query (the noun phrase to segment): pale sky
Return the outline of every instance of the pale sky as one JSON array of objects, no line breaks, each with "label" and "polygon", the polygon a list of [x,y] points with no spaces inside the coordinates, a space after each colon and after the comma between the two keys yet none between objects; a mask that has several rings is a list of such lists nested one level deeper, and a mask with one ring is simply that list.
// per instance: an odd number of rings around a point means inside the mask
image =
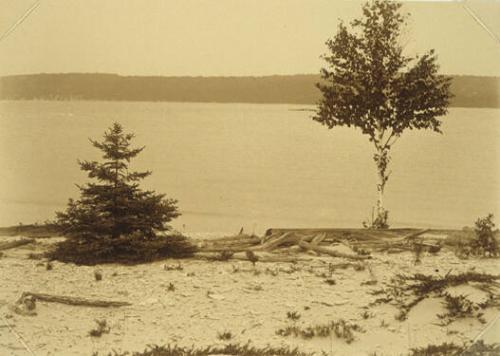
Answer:
[{"label": "pale sky", "polygon": [[[324,62],[318,57],[326,51],[325,41],[335,33],[339,17],[347,21],[361,14],[361,1],[323,0],[73,0],[41,0],[32,13],[9,35],[0,41],[0,75],[52,72],[103,72],[127,75],[204,75],[256,75],[317,73]],[[436,49],[443,74],[500,75],[500,2],[495,0],[469,0],[465,4],[476,13],[491,33],[484,29],[466,10],[463,2],[405,2],[404,10],[411,13],[408,30],[404,39],[408,53],[421,53],[430,48]],[[37,0],[0,0],[0,36],[8,30]]]}]

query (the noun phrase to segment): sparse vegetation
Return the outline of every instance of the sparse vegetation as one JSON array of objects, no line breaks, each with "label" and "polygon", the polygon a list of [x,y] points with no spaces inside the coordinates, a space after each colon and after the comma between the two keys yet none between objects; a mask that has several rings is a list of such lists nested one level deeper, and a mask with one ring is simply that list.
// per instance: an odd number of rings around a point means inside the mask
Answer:
[{"label": "sparse vegetation", "polygon": [[173,292],[177,289],[176,288],[174,284],[170,282],[167,288],[167,291],[172,292]]},{"label": "sparse vegetation", "polygon": [[336,337],[345,340],[348,344],[355,340],[354,332],[363,332],[362,328],[358,325],[349,323],[342,319],[335,321],[331,321],[330,323],[311,326],[303,328],[296,326],[289,326],[285,328],[277,330],[275,334],[286,337],[288,336],[301,337],[305,339],[309,339],[315,337],[327,337],[334,334]]},{"label": "sparse vegetation", "polygon": [[298,322],[296,321],[300,320],[301,316],[298,312],[294,311],[288,311],[286,315],[287,315],[287,319],[292,321],[293,322]]},{"label": "sparse vegetation", "polygon": [[217,339],[218,339],[222,341],[227,341],[233,339],[233,335],[232,332],[228,331],[225,331],[217,333]]},{"label": "sparse vegetation", "polygon": [[424,249],[422,245],[418,243],[415,243],[411,246],[414,248],[412,248],[414,255],[414,264],[420,264],[421,262],[421,258],[424,251]]},{"label": "sparse vegetation", "polygon": [[94,273],[94,277],[96,281],[101,281],[103,277],[102,271],[98,270],[95,270]]},{"label": "sparse vegetation", "polygon": [[95,320],[97,327],[93,329],[89,332],[89,335],[92,337],[100,337],[104,334],[108,334],[110,332],[110,328],[107,322],[108,321],[104,319],[102,320]]},{"label": "sparse vegetation", "polygon": [[109,353],[108,356],[198,356],[221,355],[255,356],[312,356],[312,353],[305,353],[300,351],[296,348],[282,347],[274,347],[270,346],[264,347],[259,347],[251,346],[249,343],[244,345],[238,344],[229,344],[222,346],[213,346],[204,348],[186,347],[166,345],[162,346],[152,345],[142,352],[117,352]]},{"label": "sparse vegetation", "polygon": [[329,278],[325,280],[325,283],[329,285],[336,285],[336,281],[334,279],[330,278]]},{"label": "sparse vegetation", "polygon": [[361,314],[361,316],[364,320],[365,318],[365,320],[373,317],[373,314],[366,310]]},{"label": "sparse vegetation", "polygon": [[492,220],[493,220],[493,214],[489,214],[484,218],[478,218],[475,224],[474,230],[477,238],[473,242],[472,249],[473,247],[473,253],[480,256],[491,257],[497,257],[499,254],[498,240],[495,237],[494,229],[495,225]]},{"label": "sparse vegetation", "polygon": [[476,257],[498,257],[500,254],[500,250],[498,245],[499,235],[499,230],[495,228],[492,214],[488,214],[486,217],[477,219],[474,228],[464,227],[461,231],[453,233],[446,240],[444,243],[454,248],[456,255],[461,258]]},{"label": "sparse vegetation", "polygon": [[440,314],[439,313],[438,317],[443,320],[443,325],[448,325],[457,319],[462,318],[476,318],[483,323],[487,322],[482,318],[483,313],[479,311],[487,306],[485,305],[479,305],[469,300],[466,296],[462,295],[453,296],[445,292],[444,297],[444,305],[447,311],[446,313]]},{"label": "sparse vegetation", "polygon": [[479,355],[488,356],[500,355],[500,344],[496,343],[490,344],[486,344],[483,340],[479,340],[470,346],[462,345],[462,346],[452,343],[445,343],[438,345],[429,345],[425,347],[411,349],[411,353],[410,356],[475,356]]},{"label": "sparse vegetation", "polygon": [[464,351],[464,347],[457,345],[453,343],[448,343],[444,343],[439,345],[429,345],[425,347],[419,348],[415,348],[411,349],[411,356],[433,356],[431,355],[440,356],[456,356],[460,355]]},{"label": "sparse vegetation", "polygon": [[227,261],[231,259],[233,257],[234,253],[233,251],[225,250],[220,252],[216,255],[215,259],[219,261]]},{"label": "sparse vegetation", "polygon": [[[392,281],[392,288],[376,291],[371,294],[385,294],[386,296],[376,300],[373,304],[384,303],[394,301],[401,311],[396,315],[396,319],[401,321],[406,319],[407,315],[410,310],[424,299],[432,295],[442,297],[446,297],[445,289],[449,287],[461,285],[471,282],[475,282],[481,288],[488,291],[491,297],[495,300],[495,297],[490,290],[489,286],[494,284],[498,285],[497,281],[500,277],[483,273],[468,272],[455,275],[447,274],[442,277],[434,277],[429,275],[417,274],[408,276],[406,275],[397,275]],[[411,299],[409,303],[407,301],[408,297]]]}]

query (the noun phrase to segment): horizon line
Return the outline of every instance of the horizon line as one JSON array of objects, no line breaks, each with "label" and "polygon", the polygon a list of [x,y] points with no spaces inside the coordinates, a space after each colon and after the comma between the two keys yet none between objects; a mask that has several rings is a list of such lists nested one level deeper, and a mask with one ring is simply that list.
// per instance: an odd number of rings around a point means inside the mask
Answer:
[{"label": "horizon line", "polygon": [[[255,78],[278,77],[308,76],[320,76],[321,72],[315,73],[306,73],[284,74],[272,74],[240,75],[169,75],[159,74],[155,75],[151,74],[123,74],[111,72],[36,72],[38,73],[14,74],[0,75],[0,78],[43,75],[106,75],[122,77],[141,77],[148,78],[146,77],[167,78]],[[448,74],[442,73],[441,75],[458,77],[459,76],[495,78],[500,78],[500,75],[494,75],[496,74],[488,75],[466,74]]]}]

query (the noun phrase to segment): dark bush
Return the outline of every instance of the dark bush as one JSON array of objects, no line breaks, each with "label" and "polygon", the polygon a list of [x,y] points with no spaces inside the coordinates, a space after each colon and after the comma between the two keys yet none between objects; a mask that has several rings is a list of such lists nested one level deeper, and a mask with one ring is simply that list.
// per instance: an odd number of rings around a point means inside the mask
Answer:
[{"label": "dark bush", "polygon": [[93,265],[107,263],[137,264],[150,262],[167,258],[184,258],[192,256],[197,248],[184,236],[179,234],[175,235],[156,237],[147,239],[140,237],[135,234],[129,237],[109,238],[101,238],[97,240],[87,240],[70,238],[58,244],[53,250],[48,252],[47,257],[53,260],[57,260],[63,262],[69,262],[81,265]]}]

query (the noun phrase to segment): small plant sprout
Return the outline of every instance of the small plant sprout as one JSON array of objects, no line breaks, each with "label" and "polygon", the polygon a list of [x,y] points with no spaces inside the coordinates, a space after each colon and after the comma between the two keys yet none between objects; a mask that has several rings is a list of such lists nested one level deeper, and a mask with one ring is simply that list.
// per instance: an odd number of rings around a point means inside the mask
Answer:
[{"label": "small plant sprout", "polygon": [[219,340],[226,341],[233,339],[233,335],[232,332],[228,331],[223,331],[225,332],[219,332],[217,333],[217,337]]},{"label": "small plant sprout", "polygon": [[247,250],[246,252],[246,256],[249,261],[251,262],[255,269],[256,263],[259,259],[258,257],[253,251]]},{"label": "small plant sprout", "polygon": [[177,289],[176,288],[174,284],[170,282],[167,288],[167,291],[172,292],[173,292]]},{"label": "small plant sprout", "polygon": [[294,322],[298,321],[301,317],[301,316],[298,312],[294,311],[288,311],[287,314],[287,319],[288,319]]},{"label": "small plant sprout", "polygon": [[336,285],[336,281],[334,279],[330,278],[329,278],[325,280],[325,283],[329,285]]},{"label": "small plant sprout", "polygon": [[51,262],[47,262],[46,266],[46,270],[49,271],[53,269],[53,263]]},{"label": "small plant sprout", "polygon": [[362,318],[365,319],[365,320],[370,318],[373,317],[373,314],[365,310],[361,315]]},{"label": "small plant sprout", "polygon": [[101,337],[103,333],[104,334],[108,334],[110,332],[110,328],[108,324],[106,319],[102,319],[104,320],[95,320],[97,327],[93,329],[89,332],[89,335],[92,337]]},{"label": "small plant sprout", "polygon": [[97,270],[94,271],[94,276],[96,281],[101,281],[103,277],[102,272],[103,271]]},{"label": "small plant sprout", "polygon": [[310,326],[305,328],[301,328],[295,325],[286,327],[286,328],[277,330],[275,334],[285,337],[290,336],[299,337],[299,336],[305,339],[310,339],[314,337],[326,337],[334,335],[338,338],[345,340],[348,344],[355,340],[353,331],[359,332],[363,332],[363,329],[358,325],[349,323],[342,319],[335,321],[331,321],[330,323]]},{"label": "small plant sprout", "polygon": [[234,253],[233,251],[227,250],[223,250],[217,255],[215,259],[219,261],[227,261],[231,259],[233,257]]},{"label": "small plant sprout", "polygon": [[473,244],[474,252],[478,255],[488,257],[497,257],[500,253],[498,242],[496,238],[494,229],[495,225],[492,220],[493,220],[493,214],[489,214],[484,218],[480,218],[475,222],[475,226],[474,230],[476,238]]},{"label": "small plant sprout", "polygon": [[421,263],[421,259],[423,252],[423,245],[417,242],[413,244],[413,250],[415,259],[414,260],[414,264],[416,265]]}]

